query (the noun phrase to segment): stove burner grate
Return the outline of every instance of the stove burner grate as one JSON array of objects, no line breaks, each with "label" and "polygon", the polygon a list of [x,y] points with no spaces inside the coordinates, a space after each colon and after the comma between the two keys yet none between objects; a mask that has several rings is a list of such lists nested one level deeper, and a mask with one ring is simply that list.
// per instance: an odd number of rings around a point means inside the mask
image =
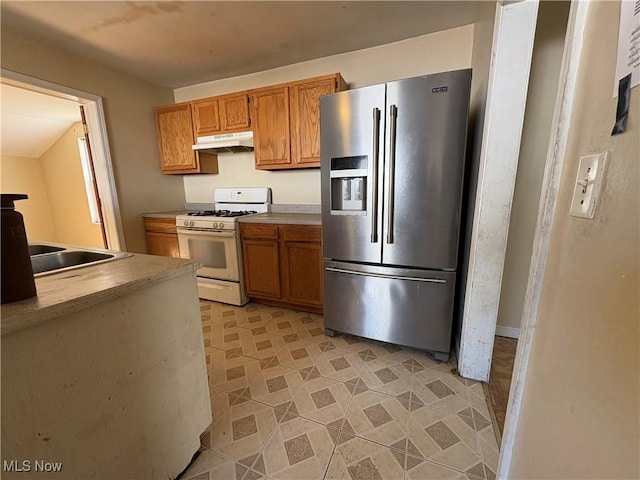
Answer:
[{"label": "stove burner grate", "polygon": [[257,211],[250,211],[246,210],[242,211],[217,210],[212,211],[208,210],[206,211],[202,211],[188,212],[187,215],[192,216],[202,216],[225,217],[235,217],[253,214],[257,214]]}]

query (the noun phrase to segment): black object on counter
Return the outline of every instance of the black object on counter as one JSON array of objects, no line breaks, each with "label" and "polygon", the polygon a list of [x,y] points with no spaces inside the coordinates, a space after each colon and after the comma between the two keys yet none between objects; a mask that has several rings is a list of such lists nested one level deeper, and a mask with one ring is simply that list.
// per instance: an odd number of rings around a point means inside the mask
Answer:
[{"label": "black object on counter", "polygon": [[14,209],[14,201],[29,198],[24,194],[0,194],[1,202],[1,242],[0,246],[1,252],[1,282],[0,287],[2,304],[8,303],[36,296],[36,289],[24,223],[22,215]]}]

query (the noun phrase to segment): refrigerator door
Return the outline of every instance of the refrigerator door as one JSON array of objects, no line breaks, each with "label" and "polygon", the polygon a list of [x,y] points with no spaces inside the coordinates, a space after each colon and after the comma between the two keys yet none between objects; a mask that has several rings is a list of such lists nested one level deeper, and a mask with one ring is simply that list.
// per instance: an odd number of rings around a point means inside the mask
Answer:
[{"label": "refrigerator door", "polygon": [[456,269],[462,197],[466,134],[471,78],[471,69],[389,82],[387,86],[386,176],[384,197],[385,208],[382,263],[390,265],[407,266],[432,269]]},{"label": "refrigerator door", "polygon": [[450,348],[454,300],[455,273],[451,272],[405,269],[380,266],[367,266],[342,262],[324,261],[324,286],[325,298],[331,298],[324,305],[325,328],[373,339],[448,354]]},{"label": "refrigerator door", "polygon": [[380,263],[382,254],[381,221],[383,212],[380,207],[383,182],[383,159],[385,85],[377,85],[320,97],[321,125],[321,162],[323,245],[323,256],[327,258],[363,262]]}]

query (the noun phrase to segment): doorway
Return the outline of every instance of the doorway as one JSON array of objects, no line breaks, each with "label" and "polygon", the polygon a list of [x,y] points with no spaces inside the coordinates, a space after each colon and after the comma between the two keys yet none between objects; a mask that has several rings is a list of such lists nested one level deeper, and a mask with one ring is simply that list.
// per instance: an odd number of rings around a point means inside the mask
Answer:
[{"label": "doorway", "polygon": [[[106,248],[121,251],[126,250],[110,153],[109,148],[101,97],[3,69],[0,75],[0,82],[5,85],[73,103],[78,110],[78,116],[79,128],[77,134],[78,138],[85,137],[90,172],[93,177],[91,181],[99,207],[98,216],[102,217],[99,221],[103,230],[101,234]],[[80,114],[80,106],[84,111],[84,123]]]}]

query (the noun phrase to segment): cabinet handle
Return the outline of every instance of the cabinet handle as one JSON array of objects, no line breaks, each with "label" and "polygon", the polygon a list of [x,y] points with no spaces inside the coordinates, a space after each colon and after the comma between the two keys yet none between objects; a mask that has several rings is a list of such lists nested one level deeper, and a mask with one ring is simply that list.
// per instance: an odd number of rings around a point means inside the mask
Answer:
[{"label": "cabinet handle", "polygon": [[371,178],[372,182],[372,204],[371,227],[371,243],[377,243],[378,240],[377,235],[377,214],[378,194],[377,175],[379,159],[379,140],[380,108],[373,108],[373,150],[372,155],[373,159],[372,176]]}]

